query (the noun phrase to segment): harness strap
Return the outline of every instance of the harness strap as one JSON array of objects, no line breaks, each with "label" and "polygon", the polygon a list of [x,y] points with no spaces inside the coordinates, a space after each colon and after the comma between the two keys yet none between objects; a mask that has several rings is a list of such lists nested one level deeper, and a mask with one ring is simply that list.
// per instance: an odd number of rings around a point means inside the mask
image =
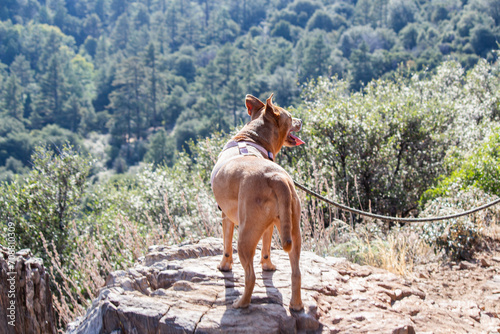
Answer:
[{"label": "harness strap", "polygon": [[243,156],[247,156],[249,155],[258,156],[254,153],[249,152],[247,145],[254,147],[270,160],[274,162],[274,156],[272,152],[266,150],[261,146],[257,144],[250,142],[242,141],[238,142],[234,141],[229,141],[224,147],[221,153],[226,150],[233,147],[238,146],[239,152],[240,154],[232,157],[227,160],[219,166],[216,165],[213,170],[211,176],[210,184],[213,185],[213,180],[219,171],[225,164],[234,159]]},{"label": "harness strap", "polygon": [[[229,141],[224,147],[222,151],[232,147],[237,146],[240,148],[240,153],[244,155],[249,153],[246,147],[246,145],[247,145],[251,146],[257,149],[263,154],[270,160],[274,162],[274,156],[272,152],[268,151],[264,148],[261,146],[257,144],[252,142],[242,141],[237,142],[235,141]],[[246,150],[246,153],[243,153],[241,147],[244,147],[244,150]]]}]

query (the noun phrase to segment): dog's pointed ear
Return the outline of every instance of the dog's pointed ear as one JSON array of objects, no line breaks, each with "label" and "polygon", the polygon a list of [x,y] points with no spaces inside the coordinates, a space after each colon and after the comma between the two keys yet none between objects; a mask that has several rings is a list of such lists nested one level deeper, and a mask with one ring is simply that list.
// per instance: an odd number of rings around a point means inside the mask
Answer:
[{"label": "dog's pointed ear", "polygon": [[252,116],[253,113],[263,108],[264,107],[264,103],[262,102],[257,98],[249,94],[245,96],[247,97],[246,98],[245,102],[247,109],[249,115]]},{"label": "dog's pointed ear", "polygon": [[274,117],[279,117],[280,113],[276,111],[273,103],[272,100],[274,93],[271,93],[270,97],[266,100],[266,113],[271,113],[269,114],[276,116]]}]

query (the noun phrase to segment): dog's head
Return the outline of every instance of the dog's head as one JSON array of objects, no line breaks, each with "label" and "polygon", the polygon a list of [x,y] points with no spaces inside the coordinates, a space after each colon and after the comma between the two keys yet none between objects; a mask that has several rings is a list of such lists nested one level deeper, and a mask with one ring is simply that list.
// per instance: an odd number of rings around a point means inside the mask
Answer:
[{"label": "dog's head", "polygon": [[273,104],[272,101],[273,93],[267,100],[265,104],[255,97],[251,95],[246,95],[246,106],[252,121],[261,118],[264,124],[268,126],[270,132],[276,133],[279,147],[283,146],[292,147],[304,144],[302,140],[292,133],[300,130],[302,126],[302,120],[295,118],[293,118],[290,112],[280,107]]}]

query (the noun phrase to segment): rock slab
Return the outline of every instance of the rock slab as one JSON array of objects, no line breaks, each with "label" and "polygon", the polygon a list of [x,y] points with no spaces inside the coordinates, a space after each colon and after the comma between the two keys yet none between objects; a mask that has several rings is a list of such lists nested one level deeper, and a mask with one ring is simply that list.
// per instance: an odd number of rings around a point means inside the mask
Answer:
[{"label": "rock slab", "polygon": [[487,314],[473,305],[456,303],[454,309],[446,308],[427,298],[426,293],[402,278],[381,269],[353,264],[343,259],[328,257],[324,258],[309,252],[301,252],[302,296],[305,307],[304,311],[294,312],[289,311],[291,271],[287,254],[281,250],[273,249],[271,258],[278,270],[272,272],[262,271],[259,263],[260,255],[258,250],[254,263],[257,279],[251,305],[246,309],[234,309],[231,305],[244,291],[244,273],[236,255],[232,272],[221,272],[216,269],[223,251],[221,239],[209,238],[196,243],[173,247],[153,246],[144,258],[131,269],[110,273],[106,284],[85,315],[69,326],[68,333],[297,333],[411,333],[426,332],[431,333],[464,332],[473,333],[496,332],[500,329],[499,315]]},{"label": "rock slab", "polygon": [[52,296],[50,288],[50,280],[48,272],[46,271],[41,259],[37,258],[33,258],[31,252],[26,249],[11,255],[6,247],[0,246],[0,333],[10,334],[15,333],[45,334],[56,333],[56,324],[52,301]]}]

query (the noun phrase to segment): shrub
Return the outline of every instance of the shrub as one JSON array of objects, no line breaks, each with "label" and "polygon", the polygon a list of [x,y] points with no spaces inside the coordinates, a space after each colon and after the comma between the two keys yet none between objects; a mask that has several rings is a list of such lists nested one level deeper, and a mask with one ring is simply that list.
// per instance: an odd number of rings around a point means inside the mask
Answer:
[{"label": "shrub", "polygon": [[86,183],[87,177],[92,163],[89,158],[79,155],[72,147],[65,145],[57,154],[45,147],[38,147],[32,156],[33,170],[22,180],[17,179],[10,184],[4,183],[0,188],[0,219],[5,229],[7,222],[14,222],[16,226],[16,234],[19,247],[32,249],[33,253],[46,259],[40,239],[40,235],[53,242],[59,254],[69,254],[71,249],[68,239],[68,223],[79,214],[79,207]]},{"label": "shrub", "polygon": [[451,171],[449,175],[441,179],[436,186],[426,191],[422,197],[422,204],[428,201],[440,197],[450,197],[452,192],[457,190],[461,191],[465,191],[471,187],[479,189],[488,194],[500,196],[500,128],[496,128],[491,135],[484,140],[474,151],[468,153],[465,157],[459,154],[455,154],[449,158],[447,162]]},{"label": "shrub", "polygon": [[[432,222],[416,227],[415,229],[429,245],[433,245],[437,251],[442,250],[447,255],[455,259],[469,259],[475,247],[478,246],[483,239],[483,233],[486,226],[497,224],[500,220],[500,208],[494,206],[470,215],[439,222]],[[495,196],[489,195],[483,191],[474,187],[470,187],[464,190],[460,190],[460,186],[456,185],[449,188],[446,197],[438,197],[426,203],[422,216],[439,216],[452,214],[462,212],[487,203],[494,200]]]},{"label": "shrub", "polygon": [[[340,199],[345,203],[364,209],[370,208],[376,212],[392,215],[407,215],[411,210],[416,209],[419,197],[431,184],[433,179],[443,171],[441,164],[448,144],[444,135],[451,123],[451,101],[450,91],[440,91],[436,87],[440,82],[422,84],[414,78],[410,80],[400,77],[395,81],[379,80],[371,84],[361,93],[349,94],[346,81],[321,79],[306,87],[306,106],[298,111],[305,124],[303,134],[307,140],[309,153],[301,150],[290,151],[290,156],[295,158],[302,172],[297,178],[311,179],[302,175],[317,175],[327,180],[329,189],[335,188]],[[446,80],[446,74],[442,73],[441,80]]]}]

